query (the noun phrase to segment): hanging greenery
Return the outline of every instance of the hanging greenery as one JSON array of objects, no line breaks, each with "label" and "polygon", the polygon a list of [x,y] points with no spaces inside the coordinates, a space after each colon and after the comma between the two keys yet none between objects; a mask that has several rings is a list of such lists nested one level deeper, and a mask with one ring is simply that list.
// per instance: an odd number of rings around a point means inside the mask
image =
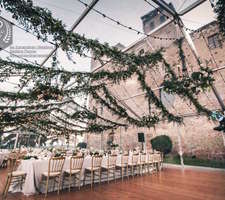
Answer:
[{"label": "hanging greenery", "polygon": [[205,113],[209,118],[211,115],[211,111],[209,110],[205,107],[200,104],[197,97],[201,92],[205,92],[207,89],[211,87],[214,81],[213,74],[212,70],[208,67],[204,67],[200,66],[200,70],[198,71],[192,72],[189,76],[187,69],[186,63],[186,59],[182,48],[183,39],[181,39],[176,41],[176,43],[178,47],[179,52],[179,56],[181,60],[182,68],[183,75],[180,77],[177,76],[169,64],[164,60],[164,64],[166,68],[167,72],[164,78],[163,87],[164,85],[164,91],[170,93],[179,95],[181,98],[189,100],[195,107],[198,113]]},{"label": "hanging greenery", "polygon": [[[12,126],[16,128],[25,127],[31,127],[40,131],[48,135],[56,135],[81,134],[85,132],[101,132],[111,129],[115,129],[122,126],[126,128],[130,125],[138,127],[151,127],[163,120],[167,120],[170,122],[182,123],[182,118],[169,112],[147,82],[145,72],[156,67],[161,63],[165,64],[166,72],[164,86],[166,92],[177,94],[181,97],[190,100],[196,108],[198,112],[203,112],[208,115],[211,113],[197,101],[197,95],[208,88],[213,83],[212,72],[209,68],[201,67],[199,71],[194,72],[190,75],[186,74],[178,78],[173,70],[163,57],[161,50],[143,55],[136,55],[132,53],[123,52],[106,44],[101,44],[96,40],[88,39],[78,34],[66,30],[66,26],[59,20],[54,18],[49,10],[35,6],[31,0],[1,0],[0,4],[2,8],[11,13],[13,18],[19,22],[26,30],[35,34],[37,38],[45,41],[51,38],[53,43],[64,50],[69,55],[76,53],[81,56],[85,56],[87,52],[91,52],[99,59],[104,56],[108,58],[114,67],[108,70],[102,69],[95,72],[73,72],[62,70],[58,67],[60,64],[57,59],[57,54],[53,55],[52,67],[42,67],[36,64],[28,63],[16,62],[9,60],[0,59],[0,81],[5,82],[10,78],[15,76],[19,77],[18,92],[12,92],[0,91],[0,100],[7,105],[0,106],[0,130],[6,130]],[[146,92],[145,97],[148,102],[149,108],[149,114],[138,118],[130,114],[124,106],[110,91],[108,84],[113,85],[134,77],[137,76],[141,89]],[[74,100],[78,97],[85,100],[87,96],[94,99],[96,103],[104,106],[117,119],[121,120],[123,124],[112,119],[107,119],[95,112]],[[183,67],[183,71],[187,71],[182,48],[182,41],[178,41],[178,47]],[[153,105],[156,110],[150,110]]]}]

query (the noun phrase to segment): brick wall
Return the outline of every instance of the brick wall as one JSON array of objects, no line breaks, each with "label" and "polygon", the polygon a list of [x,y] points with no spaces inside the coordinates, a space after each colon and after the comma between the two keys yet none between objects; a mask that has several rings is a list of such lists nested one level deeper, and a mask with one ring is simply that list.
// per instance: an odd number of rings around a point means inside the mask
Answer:
[{"label": "brick wall", "polygon": [[[174,102],[166,104],[169,111],[175,114],[185,115],[184,121],[184,125],[178,127],[176,124],[164,122],[157,124],[155,128],[149,128],[151,129],[130,127],[126,131],[122,128],[115,130],[114,143],[118,144],[124,149],[128,150],[141,145],[138,143],[137,132],[145,132],[146,144],[147,148],[151,148],[149,140],[157,135],[165,134],[171,136],[173,143],[173,152],[179,152],[178,137],[179,133],[181,136],[182,147],[184,154],[195,155],[199,157],[221,159],[225,159],[225,149],[223,144],[222,133],[213,130],[213,128],[218,125],[203,116],[196,116],[194,107],[187,101],[185,101],[177,96],[174,96]],[[216,22],[213,22],[199,29],[202,32],[198,32],[191,35],[203,65],[207,65],[214,69],[225,65],[225,43],[223,38],[219,35],[221,45],[220,47],[209,49],[208,46],[208,37],[218,33],[218,27]],[[131,116],[136,117],[148,114],[148,106],[146,101],[135,76],[131,79],[120,83],[120,85],[114,85],[109,88],[117,98],[122,100],[135,112],[137,116],[135,116],[132,112],[128,111]],[[166,45],[151,41],[151,39],[142,39],[126,51],[131,52],[139,53],[140,49],[144,49],[145,52],[152,52],[153,50],[165,45],[164,57],[174,69],[177,74],[181,73],[181,62],[179,56],[179,52],[176,44],[168,40]],[[154,91],[157,96],[160,97],[160,91],[157,89],[163,81],[164,73],[164,69],[162,65],[159,65],[156,69],[146,72],[146,79],[149,85]],[[101,148],[106,149],[107,147],[107,139],[109,132],[104,132],[101,138],[101,134],[89,134],[87,137],[88,146],[99,149]],[[209,109],[220,109],[220,106],[213,92],[210,90],[198,96],[199,101]],[[189,73],[199,69],[199,66],[186,40],[184,40],[182,47],[186,58],[188,71]],[[225,70],[221,70],[214,73],[215,85],[224,103],[225,101]],[[105,108],[104,108],[103,112],[98,114],[116,121],[120,121]],[[164,29],[167,30],[176,28],[178,35],[181,34],[175,25],[170,24],[163,29],[157,31],[164,32]],[[90,98],[89,107],[91,108],[95,107],[99,110],[100,105],[96,104],[94,100]],[[103,68],[113,69],[113,65],[109,63]]]}]

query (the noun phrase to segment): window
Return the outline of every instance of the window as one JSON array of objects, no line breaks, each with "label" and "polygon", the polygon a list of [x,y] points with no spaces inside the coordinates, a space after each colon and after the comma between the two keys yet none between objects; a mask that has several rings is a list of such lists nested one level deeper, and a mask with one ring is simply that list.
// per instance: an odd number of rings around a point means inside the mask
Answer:
[{"label": "window", "polygon": [[151,22],[150,24],[150,28],[151,30],[155,28],[155,26],[154,22]]},{"label": "window", "polygon": [[175,100],[175,96],[172,94],[170,94],[164,91],[163,88],[159,90],[160,94],[160,99],[165,107],[168,109],[169,109],[173,107],[174,107]]},{"label": "window", "polygon": [[163,23],[165,20],[165,16],[160,16],[160,23]]},{"label": "window", "polygon": [[144,49],[142,49],[139,51],[139,55],[143,55],[144,53]]},{"label": "window", "polygon": [[221,41],[219,39],[219,35],[217,34],[215,34],[208,37],[208,45],[210,49],[221,47]]}]

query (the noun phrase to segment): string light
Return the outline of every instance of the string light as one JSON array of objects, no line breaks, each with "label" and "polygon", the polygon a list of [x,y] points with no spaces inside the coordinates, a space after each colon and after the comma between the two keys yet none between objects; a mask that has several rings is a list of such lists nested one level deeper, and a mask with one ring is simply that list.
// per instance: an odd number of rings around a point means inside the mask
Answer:
[{"label": "string light", "polygon": [[[137,33],[137,34],[141,34],[145,36],[150,37],[154,39],[163,40],[175,40],[178,38],[173,38],[161,37],[150,35],[134,28],[131,26],[126,25],[120,22],[120,21],[113,18],[94,8],[91,9],[96,12],[96,13],[100,15],[104,18],[106,18],[111,21],[120,26],[129,30],[131,30]],[[169,19],[169,17],[163,13],[157,8],[156,9],[161,13],[168,19]],[[84,1],[79,0],[76,0],[79,2],[85,6],[87,5],[83,2]],[[145,1],[149,3],[148,1],[144,0]]]}]

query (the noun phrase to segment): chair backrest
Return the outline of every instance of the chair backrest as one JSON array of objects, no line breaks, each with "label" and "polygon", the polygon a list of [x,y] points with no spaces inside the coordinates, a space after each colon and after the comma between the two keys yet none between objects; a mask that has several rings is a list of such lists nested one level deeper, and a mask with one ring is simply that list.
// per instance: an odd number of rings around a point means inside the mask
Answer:
[{"label": "chair backrest", "polygon": [[83,165],[84,157],[82,156],[71,156],[70,161],[70,172],[71,170],[75,170],[79,169],[80,170],[81,169]]},{"label": "chair backrest", "polygon": [[146,155],[147,154],[143,153],[140,155],[140,161],[141,163],[145,163],[146,161]]},{"label": "chair backrest", "polygon": [[124,154],[123,156],[122,154],[121,163],[123,165],[127,165],[128,164],[129,156],[128,154]]},{"label": "chair backrest", "polygon": [[7,167],[9,175],[10,174],[14,171],[16,170],[17,164],[17,158],[15,157],[16,158],[12,157],[9,157],[8,160]]},{"label": "chair backrest", "polygon": [[62,169],[65,161],[65,157],[53,157],[49,159],[48,172],[48,173],[55,172],[62,172]]},{"label": "chair backrest", "polygon": [[14,153],[10,153],[7,160],[8,163],[7,164],[8,172],[11,173],[16,170],[17,167],[19,163],[20,155],[18,152],[12,152]]},{"label": "chair backrest", "polygon": [[159,153],[155,153],[157,154],[154,154],[154,162],[160,162],[161,160],[161,155]]},{"label": "chair backrest", "polygon": [[100,168],[101,167],[102,157],[103,156],[98,156],[100,155],[96,156],[92,156],[92,168]]},{"label": "chair backrest", "polygon": [[138,164],[139,154],[133,154],[132,157],[132,164]]},{"label": "chair backrest", "polygon": [[153,163],[154,159],[154,154],[150,153],[148,155],[148,163]]},{"label": "chair backrest", "polygon": [[108,167],[115,167],[116,165],[117,155],[109,155],[108,158]]}]

